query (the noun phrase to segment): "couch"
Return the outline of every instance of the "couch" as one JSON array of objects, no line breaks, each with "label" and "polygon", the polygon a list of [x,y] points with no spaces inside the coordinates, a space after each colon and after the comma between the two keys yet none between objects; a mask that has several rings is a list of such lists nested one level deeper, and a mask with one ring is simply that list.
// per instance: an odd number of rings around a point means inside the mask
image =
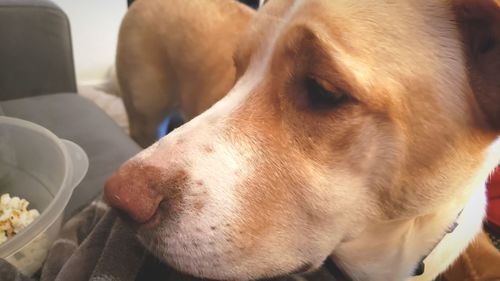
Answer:
[{"label": "couch", "polygon": [[86,151],[90,163],[87,175],[75,190],[65,213],[67,217],[99,195],[108,176],[126,160],[140,151],[140,147],[119,128],[112,119],[90,101],[80,96],[77,92],[70,27],[70,23],[65,13],[56,5],[48,0],[0,0],[0,63],[0,115],[21,118],[44,126],[61,138],[70,140],[78,144]]}]

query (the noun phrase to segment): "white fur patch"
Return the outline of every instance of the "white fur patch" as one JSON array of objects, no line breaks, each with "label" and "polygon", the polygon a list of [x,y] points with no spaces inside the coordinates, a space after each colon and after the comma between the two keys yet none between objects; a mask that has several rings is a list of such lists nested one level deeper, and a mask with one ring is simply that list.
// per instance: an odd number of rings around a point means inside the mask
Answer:
[{"label": "white fur patch", "polygon": [[[140,234],[140,239],[154,252],[179,269],[208,276],[219,276],[223,273],[227,276],[234,276],[243,272],[252,272],[253,268],[242,268],[240,263],[236,263],[238,250],[228,239],[238,237],[231,225],[241,222],[239,213],[241,204],[234,190],[253,173],[252,160],[255,156],[250,148],[244,150],[246,140],[236,140],[239,144],[238,149],[234,146],[235,140],[226,140],[224,132],[231,129],[227,127],[232,114],[242,105],[259,86],[269,66],[276,42],[287,22],[302,1],[297,1],[288,11],[284,21],[280,21],[262,52],[254,57],[247,70],[226,96],[209,109],[136,156],[135,160],[161,168],[176,166],[183,168],[187,173],[190,181],[187,188],[183,192],[183,211],[176,223],[169,222],[159,227],[153,238],[147,232]],[[164,154],[162,149],[168,150],[170,160],[161,159],[151,160]],[[188,208],[195,205],[197,201],[201,202],[199,210]],[[204,151],[204,146],[210,146],[210,152]],[[182,143],[176,147],[176,142],[181,139]]]}]

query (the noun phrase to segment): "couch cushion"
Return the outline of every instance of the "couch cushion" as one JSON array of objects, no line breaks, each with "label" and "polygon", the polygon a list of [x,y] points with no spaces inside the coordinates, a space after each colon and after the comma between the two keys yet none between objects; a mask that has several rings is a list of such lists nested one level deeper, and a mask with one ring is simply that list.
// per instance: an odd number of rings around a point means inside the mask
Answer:
[{"label": "couch cushion", "polygon": [[76,87],[71,38],[69,22],[67,16],[58,6],[47,0],[0,0],[0,100],[4,100],[62,92],[76,92]]},{"label": "couch cushion", "polygon": [[7,116],[21,118],[41,125],[50,130],[59,137],[73,141],[82,147],[86,152],[89,158],[89,171],[80,185],[76,188],[66,211],[66,215],[70,214],[87,203],[99,194],[107,177],[125,161],[135,154],[140,151],[140,147],[134,142],[101,110],[91,102],[76,94],[55,94],[51,95],[33,97],[0,102],[0,114]]}]

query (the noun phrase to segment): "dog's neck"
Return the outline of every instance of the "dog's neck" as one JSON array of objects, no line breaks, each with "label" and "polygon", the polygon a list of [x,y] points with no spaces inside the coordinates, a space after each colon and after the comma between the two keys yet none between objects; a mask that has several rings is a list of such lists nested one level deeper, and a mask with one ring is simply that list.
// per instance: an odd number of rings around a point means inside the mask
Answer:
[{"label": "dog's neck", "polygon": [[[340,245],[335,252],[334,259],[346,272],[354,280],[407,280],[415,281],[432,280],[453,261],[480,230],[486,202],[484,185],[475,190],[473,195],[466,204],[458,202],[451,202],[436,213],[409,219],[372,224],[357,238]],[[414,272],[419,262],[424,256],[426,268],[422,275],[408,279]],[[447,230],[454,222],[459,224],[452,233],[445,235]],[[457,218],[458,213],[463,209],[462,214]]]}]

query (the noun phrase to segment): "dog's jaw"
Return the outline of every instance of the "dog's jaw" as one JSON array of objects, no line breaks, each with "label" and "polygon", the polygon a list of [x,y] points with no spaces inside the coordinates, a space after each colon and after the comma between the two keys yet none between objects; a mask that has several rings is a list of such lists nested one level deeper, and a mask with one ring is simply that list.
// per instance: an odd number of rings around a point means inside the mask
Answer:
[{"label": "dog's jaw", "polygon": [[[332,257],[355,280],[387,281],[410,280],[415,280],[427,281],[432,280],[452,262],[480,230],[485,206],[484,185],[477,188],[474,195],[465,207],[458,221],[459,225],[452,233],[448,234],[441,240],[447,229],[456,219],[461,207],[457,204],[451,204],[447,210],[441,210],[437,213],[412,219],[378,223],[367,228],[362,235],[351,241],[339,245]],[[425,260],[425,274],[407,279],[412,275],[421,259],[430,254]]]},{"label": "dog's jaw", "polygon": [[[485,160],[475,175],[465,184],[464,194],[473,193],[469,196],[464,196],[467,200],[457,198],[450,199],[449,203],[431,214],[403,220],[376,223],[367,228],[362,234],[346,243],[341,243],[334,252],[332,256],[348,273],[355,280],[388,281],[394,280],[423,281],[433,280],[453,262],[480,231],[485,213],[486,199],[484,182],[486,182],[490,171],[499,163],[500,147],[500,137],[490,147],[485,153]],[[425,256],[425,272],[421,275],[408,278],[414,271],[419,260]],[[444,235],[449,226],[455,222],[459,224],[451,233]]]}]

